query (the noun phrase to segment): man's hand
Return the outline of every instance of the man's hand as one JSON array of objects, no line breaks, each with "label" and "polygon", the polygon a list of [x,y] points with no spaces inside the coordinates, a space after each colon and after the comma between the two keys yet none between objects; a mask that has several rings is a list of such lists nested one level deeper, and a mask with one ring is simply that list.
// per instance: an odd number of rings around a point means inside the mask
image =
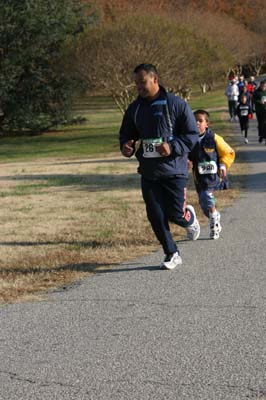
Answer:
[{"label": "man's hand", "polygon": [[160,155],[165,157],[170,155],[171,153],[171,149],[170,145],[166,142],[161,143],[163,144],[156,145],[156,149],[159,153]]},{"label": "man's hand", "polygon": [[135,150],[135,142],[134,140],[131,140],[127,141],[127,142],[123,144],[122,151],[121,151],[124,156],[127,157],[131,157]]}]

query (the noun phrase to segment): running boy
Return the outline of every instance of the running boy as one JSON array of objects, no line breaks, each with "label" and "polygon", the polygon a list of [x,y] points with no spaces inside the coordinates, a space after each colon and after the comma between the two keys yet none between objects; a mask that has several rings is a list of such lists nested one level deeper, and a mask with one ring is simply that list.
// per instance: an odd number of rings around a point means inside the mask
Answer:
[{"label": "running boy", "polygon": [[249,123],[249,119],[252,118],[252,109],[247,97],[243,92],[240,96],[240,101],[237,107],[237,114],[239,118],[240,127],[241,131],[245,138],[245,140],[244,138],[246,145],[248,142],[248,135]]},{"label": "running boy", "polygon": [[197,124],[199,132],[199,140],[189,155],[189,159],[193,164],[193,177],[197,193],[198,193],[199,202],[204,214],[210,219],[210,239],[218,239],[222,228],[220,222],[220,213],[216,210],[215,203],[215,198],[213,194],[215,190],[220,188],[220,181],[226,179],[227,170],[229,169],[235,158],[235,151],[226,143],[222,137],[214,133],[209,127],[209,113],[204,110],[196,110],[194,114]]}]

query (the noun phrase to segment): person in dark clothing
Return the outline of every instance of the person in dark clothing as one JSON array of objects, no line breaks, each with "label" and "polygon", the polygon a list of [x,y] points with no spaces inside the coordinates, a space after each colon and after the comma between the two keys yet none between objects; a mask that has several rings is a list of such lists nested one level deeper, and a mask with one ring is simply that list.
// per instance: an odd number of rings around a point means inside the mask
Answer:
[{"label": "person in dark clothing", "polygon": [[[124,115],[120,129],[119,139],[121,152],[126,157],[131,157],[134,153],[139,162],[138,171],[141,175],[141,183],[142,193],[146,206],[147,215],[156,236],[163,248],[165,256],[160,268],[167,269],[173,269],[183,263],[176,243],[173,239],[170,229],[169,222],[175,223],[180,226],[186,228],[188,240],[196,240],[200,234],[200,228],[194,208],[190,205],[186,205],[186,185],[188,177],[187,156],[198,140],[197,126],[192,111],[186,102],[180,98],[168,92],[159,83],[157,68],[151,64],[140,64],[134,69],[136,87],[139,95],[129,106]],[[136,151],[137,142],[138,146]]]},{"label": "person in dark clothing", "polygon": [[209,128],[210,120],[209,113],[205,110],[200,109],[194,112],[195,118],[197,122],[199,133],[199,140],[190,153],[188,157],[193,169],[193,178],[199,201],[200,206],[205,216],[209,218],[210,228],[210,239],[218,239],[222,229],[220,221],[221,217],[219,212],[217,209],[214,195],[214,191],[225,187],[220,185],[227,180],[227,171],[228,171],[235,158],[235,152],[224,140],[221,136],[216,134]]},{"label": "person in dark clothing", "polygon": [[240,101],[237,107],[237,114],[239,119],[240,127],[241,131],[244,136],[244,140],[247,145],[248,142],[248,137],[249,121],[252,117],[252,107],[250,103],[248,102],[248,98],[246,94],[242,93],[240,97]]},{"label": "person in dark clothing", "polygon": [[239,82],[238,80],[237,84],[239,91],[240,95],[243,91],[244,86],[245,88],[245,80],[244,75],[241,75],[239,78]]},{"label": "person in dark clothing", "polygon": [[239,104],[242,95],[246,95],[247,99],[247,103],[251,105],[252,104],[251,100],[251,96],[248,90],[247,86],[244,86],[242,89],[242,90],[238,98],[238,102]]},{"label": "person in dark clothing", "polygon": [[266,144],[266,82],[265,80],[260,82],[259,89],[255,90],[253,98],[254,101],[257,118],[258,124],[258,129],[259,143],[261,143],[265,138],[265,146]]},{"label": "person in dark clothing", "polygon": [[257,87],[257,83],[256,83],[254,75],[253,77],[252,75],[248,81],[247,89],[250,95],[251,99],[252,112],[254,113],[255,111],[255,107],[253,99],[254,91],[255,91]]}]

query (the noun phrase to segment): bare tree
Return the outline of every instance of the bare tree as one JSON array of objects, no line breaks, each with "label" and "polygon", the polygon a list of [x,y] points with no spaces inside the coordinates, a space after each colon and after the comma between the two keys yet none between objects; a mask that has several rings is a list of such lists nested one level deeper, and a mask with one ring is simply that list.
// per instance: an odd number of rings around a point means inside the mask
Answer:
[{"label": "bare tree", "polygon": [[163,78],[163,84],[170,90],[185,98],[190,95],[191,85],[199,75],[214,75],[221,67],[217,68],[224,58],[217,49],[217,44],[192,32],[188,28],[172,19],[151,15],[132,15],[120,17],[117,21],[89,29],[78,41],[71,45],[71,54],[67,59],[71,60],[70,68],[74,68],[88,85],[90,89],[96,92],[100,90],[113,97],[119,109],[123,112],[136,94],[134,90],[133,77],[131,73],[136,65],[143,62],[151,62],[157,66]]}]

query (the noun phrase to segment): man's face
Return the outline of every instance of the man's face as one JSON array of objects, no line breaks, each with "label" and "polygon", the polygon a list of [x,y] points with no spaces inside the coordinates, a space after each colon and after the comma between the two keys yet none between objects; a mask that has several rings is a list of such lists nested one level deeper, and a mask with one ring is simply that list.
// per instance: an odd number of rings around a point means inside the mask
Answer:
[{"label": "man's face", "polygon": [[262,91],[266,91],[266,83],[262,83],[261,86]]},{"label": "man's face", "polygon": [[151,72],[149,73],[143,70],[142,70],[135,74],[135,81],[137,90],[139,94],[142,98],[151,99],[156,96],[159,90],[158,77]]}]

